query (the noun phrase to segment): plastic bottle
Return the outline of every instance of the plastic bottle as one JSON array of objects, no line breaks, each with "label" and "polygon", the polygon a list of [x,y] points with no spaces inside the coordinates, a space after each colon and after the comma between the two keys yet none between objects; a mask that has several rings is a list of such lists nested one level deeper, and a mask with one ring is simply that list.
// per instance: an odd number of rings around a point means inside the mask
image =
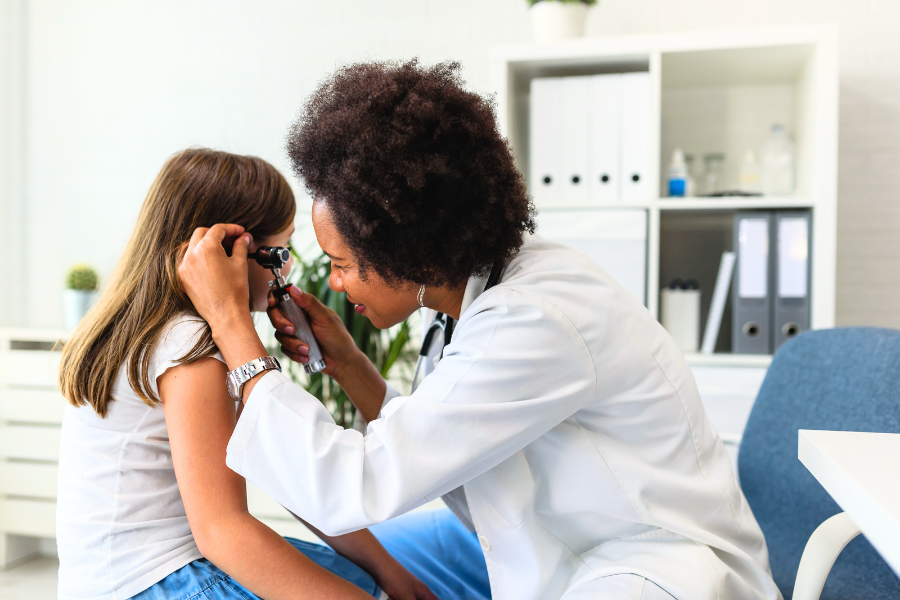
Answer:
[{"label": "plastic bottle", "polygon": [[685,154],[685,159],[687,170],[687,176],[685,194],[686,197],[693,197],[697,196],[696,180],[693,175],[695,171],[695,166],[694,155],[690,154]]},{"label": "plastic bottle", "polygon": [[760,193],[760,170],[756,155],[752,150],[748,150],[745,154],[742,162],[739,177],[739,189],[741,192],[757,194]]},{"label": "plastic bottle", "polygon": [[761,158],[761,189],[763,194],[775,196],[791,195],[794,191],[795,185],[795,169],[794,149],[793,145],[788,138],[784,126],[775,123],[772,127],[770,137],[763,147]]},{"label": "plastic bottle", "polygon": [[686,193],[688,172],[684,154],[681,148],[676,148],[673,153],[668,172],[668,195],[671,197],[684,197]]}]

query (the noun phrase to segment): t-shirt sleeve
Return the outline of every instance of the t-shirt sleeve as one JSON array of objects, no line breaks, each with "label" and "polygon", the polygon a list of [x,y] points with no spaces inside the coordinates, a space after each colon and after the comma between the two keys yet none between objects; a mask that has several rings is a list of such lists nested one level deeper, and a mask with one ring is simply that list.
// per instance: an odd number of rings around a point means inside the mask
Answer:
[{"label": "t-shirt sleeve", "polygon": [[[152,353],[148,371],[152,388],[158,397],[157,379],[169,369],[179,365],[178,359],[182,358],[190,352],[201,338],[207,327],[206,323],[198,317],[187,315],[180,315],[169,323],[161,335]],[[222,355],[218,350],[210,356],[226,364]]]}]

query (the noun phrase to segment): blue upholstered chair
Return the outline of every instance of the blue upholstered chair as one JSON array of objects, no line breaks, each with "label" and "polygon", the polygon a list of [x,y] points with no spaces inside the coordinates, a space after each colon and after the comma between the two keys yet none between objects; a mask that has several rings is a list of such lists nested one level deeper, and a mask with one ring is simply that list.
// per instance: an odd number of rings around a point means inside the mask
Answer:
[{"label": "blue upholstered chair", "polygon": [[[740,482],[749,503],[766,537],[773,575],[786,600],[791,600],[798,567],[805,545],[818,526],[841,510],[817,481],[798,460],[798,433],[799,429],[900,433],[900,331],[871,328],[848,328],[815,331],[803,334],[785,344],[774,357],[751,413],[741,444],[738,460]],[[826,582],[821,596],[822,600],[900,599],[900,581],[863,536],[857,536],[839,555]]]}]

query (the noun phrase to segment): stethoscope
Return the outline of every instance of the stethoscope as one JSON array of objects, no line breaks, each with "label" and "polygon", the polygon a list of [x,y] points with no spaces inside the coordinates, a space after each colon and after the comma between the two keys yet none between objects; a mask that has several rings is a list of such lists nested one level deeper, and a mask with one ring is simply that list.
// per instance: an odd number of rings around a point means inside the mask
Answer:
[{"label": "stethoscope", "polygon": [[[455,325],[455,320],[448,315],[438,312],[433,319],[424,336],[420,352],[417,360],[416,367],[412,381],[410,394],[415,392],[419,383],[419,376],[430,352],[434,340],[438,335],[443,340],[438,360],[442,359],[444,348],[450,343]],[[502,261],[495,261],[484,290],[484,292],[495,286],[500,280],[504,265]]]}]

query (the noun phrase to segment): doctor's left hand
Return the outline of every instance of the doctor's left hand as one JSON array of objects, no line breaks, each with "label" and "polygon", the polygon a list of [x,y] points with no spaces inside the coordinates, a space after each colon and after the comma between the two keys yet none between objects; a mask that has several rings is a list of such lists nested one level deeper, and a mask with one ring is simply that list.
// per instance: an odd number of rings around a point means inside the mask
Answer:
[{"label": "doctor's left hand", "polygon": [[392,565],[382,567],[375,575],[376,581],[391,600],[439,600],[437,596],[422,582],[396,561],[392,560]]},{"label": "doctor's left hand", "polygon": [[[249,316],[249,292],[247,255],[250,235],[244,233],[244,228],[234,224],[217,224],[210,228],[199,228],[195,230],[184,252],[178,268],[178,275],[184,289],[200,316],[208,323],[215,334],[218,328],[225,327],[236,317]],[[231,257],[226,254],[224,244],[233,241]]]}]

